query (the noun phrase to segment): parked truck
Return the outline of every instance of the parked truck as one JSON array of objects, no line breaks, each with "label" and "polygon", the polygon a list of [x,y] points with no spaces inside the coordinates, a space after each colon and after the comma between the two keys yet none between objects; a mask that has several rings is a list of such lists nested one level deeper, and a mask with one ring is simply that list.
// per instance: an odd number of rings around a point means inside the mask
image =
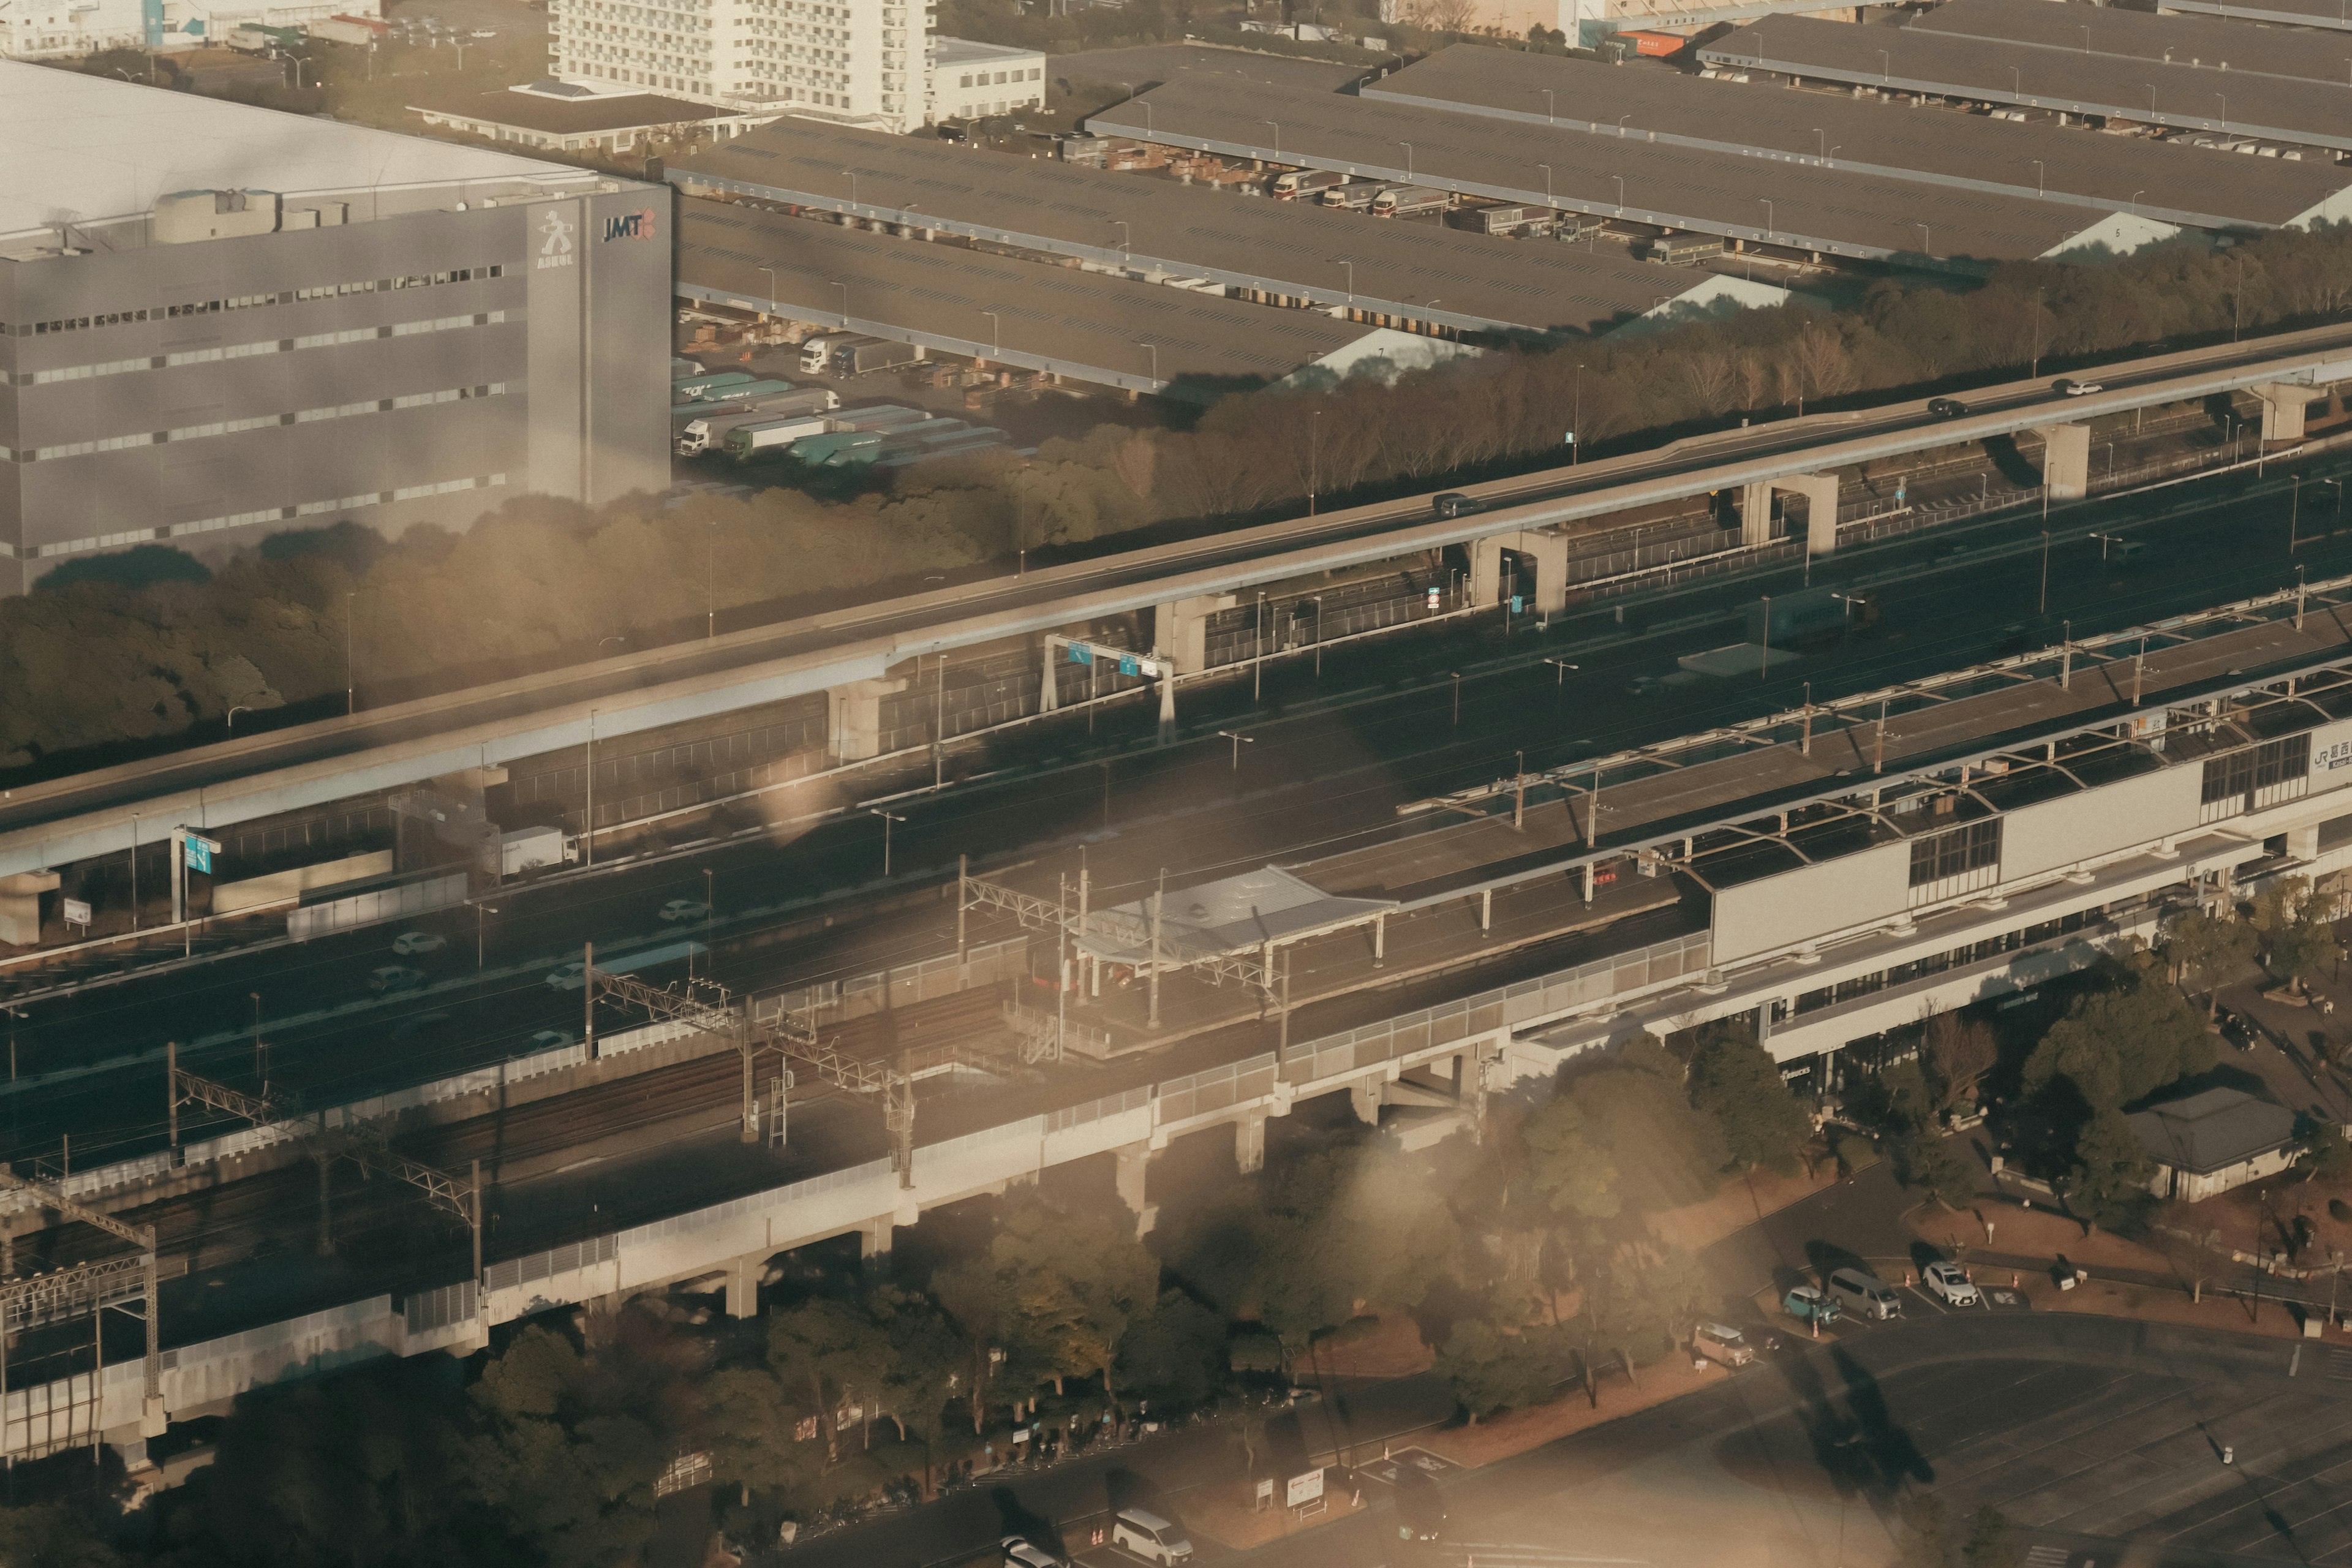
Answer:
[{"label": "parked truck", "polygon": [[1646,259],[1665,265],[1685,265],[1724,254],[1724,241],[1722,237],[1690,233],[1678,233],[1660,236],[1649,241],[1644,253]]},{"label": "parked truck", "polygon": [[761,454],[779,455],[805,437],[824,434],[831,427],[831,421],[824,415],[807,414],[754,420],[737,424],[724,434],[721,448],[738,462],[750,462]]},{"label": "parked truck", "polygon": [[804,340],[801,345],[800,369],[803,374],[811,374],[824,373],[830,366],[834,349],[839,343],[861,336],[845,331],[830,331],[814,335]]},{"label": "parked truck", "polygon": [[878,338],[869,338],[836,347],[834,353],[833,372],[838,375],[856,376],[877,371],[920,363],[925,358],[925,351],[916,344]]},{"label": "parked truck", "polygon": [[1305,196],[1316,196],[1324,191],[1346,184],[1349,177],[1342,172],[1330,170],[1292,170],[1276,177],[1268,189],[1276,199],[1290,200]]},{"label": "parked truck", "polygon": [[747,404],[731,404],[688,421],[678,433],[675,448],[680,456],[692,456],[718,447],[730,429],[760,420],[829,413],[839,405],[838,395],[828,388],[803,388],[758,399]]},{"label": "parked truck", "polygon": [[732,395],[727,389],[753,383],[757,378],[749,373],[740,371],[707,372],[672,379],[673,402],[683,402]]},{"label": "parked truck", "polygon": [[1519,205],[1481,205],[1459,209],[1449,214],[1447,221],[1451,226],[1490,235],[1507,235],[1540,220],[1541,212]]},{"label": "parked truck", "polygon": [[1362,181],[1330,187],[1320,194],[1320,204],[1324,206],[1351,210],[1369,210],[1381,195],[1399,188],[1393,182]]},{"label": "parked truck", "polygon": [[1431,187],[1408,185],[1391,187],[1375,195],[1370,206],[1374,216],[1385,217],[1409,217],[1434,212],[1443,213],[1452,206],[1453,197],[1450,192]]},{"label": "parked truck", "polygon": [[886,437],[882,432],[868,430],[839,430],[824,434],[811,436],[795,444],[793,456],[807,466],[843,468],[870,463],[882,455]]},{"label": "parked truck", "polygon": [[501,878],[510,878],[541,868],[563,864],[574,858],[574,849],[561,828],[551,826],[519,828],[499,835]]}]

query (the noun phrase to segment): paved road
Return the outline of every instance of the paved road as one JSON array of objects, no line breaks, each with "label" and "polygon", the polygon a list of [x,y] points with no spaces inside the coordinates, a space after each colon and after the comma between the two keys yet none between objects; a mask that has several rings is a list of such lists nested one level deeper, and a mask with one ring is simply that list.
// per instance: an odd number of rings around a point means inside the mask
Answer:
[{"label": "paved road", "polygon": [[1871,1564],[1892,1551],[1895,1498],[1905,1486],[1932,1489],[1961,1513],[1991,1501],[2020,1524],[2038,1568],[2055,1568],[2086,1547],[2109,1563],[2128,1540],[2149,1565],[2214,1562],[2344,1563],[2352,1549],[2352,1351],[2306,1352],[2291,1378],[2292,1344],[2071,1315],[1976,1314],[1877,1330],[1733,1374],[1707,1390],[1472,1472],[1440,1479],[1450,1517],[1444,1543],[1423,1553],[1395,1542],[1390,1500],[1378,1496],[1364,1515],[1244,1553],[1251,1562],[1289,1568],[1418,1568],[1443,1563]]}]

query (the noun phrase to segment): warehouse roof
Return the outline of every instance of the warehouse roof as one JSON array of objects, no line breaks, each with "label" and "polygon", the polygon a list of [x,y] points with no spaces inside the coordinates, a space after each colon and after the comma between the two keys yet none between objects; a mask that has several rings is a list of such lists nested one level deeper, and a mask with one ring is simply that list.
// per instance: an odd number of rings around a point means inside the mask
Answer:
[{"label": "warehouse roof", "polygon": [[260,189],[284,194],[363,191],[516,179],[593,180],[592,174],[531,159],[23,62],[0,61],[0,237],[50,232],[62,221],[86,226],[147,213],[159,195],[192,189]]},{"label": "warehouse roof", "polygon": [[1193,44],[1172,44],[1094,50],[1050,57],[1048,71],[1049,85],[1087,81],[1146,90],[1165,81],[1198,76],[1216,76],[1317,91],[1335,91],[1369,75],[1367,68],[1246,49]]},{"label": "warehouse roof", "polygon": [[[1315,311],[1276,309],[1064,267],[1012,259],[956,246],[904,239],[690,196],[681,200],[677,266],[680,292],[747,309],[852,329],[1108,384],[1182,392],[1189,383],[1204,396],[1229,385],[1274,381],[1379,334]],[[1423,339],[1411,341],[1440,352],[1452,346]]]},{"label": "warehouse roof", "polygon": [[1517,124],[1388,100],[1194,79],[1168,84],[1088,119],[1089,128],[1233,155],[1420,183],[1511,202],[1555,205],[1606,216],[1847,256],[1957,265],[2047,256],[2097,238],[2121,250],[2175,231],[2154,221],[2095,217],[2078,205],[1940,186],[1639,139],[1596,138],[1584,132]]},{"label": "warehouse roof", "polygon": [[[2352,15],[2336,0],[2166,0],[2167,11],[2213,16],[2271,25],[2288,25],[2331,30],[2352,30]],[[2336,4],[2336,11],[2326,8]]]},{"label": "warehouse roof", "polygon": [[2341,49],[2305,30],[2267,26],[2235,18],[2169,16],[2100,6],[2057,6],[2045,0],[1947,0],[1907,23],[1911,30],[2136,60],[2184,64],[2207,71],[2273,75],[2345,86],[2347,73]]},{"label": "warehouse roof", "polygon": [[[1512,239],[1179,184],[1170,181],[959,149],[950,144],[789,121],[677,161],[669,178],[687,187],[719,179],[738,195],[881,218],[1121,268],[1163,269],[1377,315],[1469,329],[1594,330],[1651,310],[1663,294],[1675,297],[1718,280],[1694,268],[1655,267],[1568,245]],[[1786,298],[1759,285],[1759,297]]]},{"label": "warehouse roof", "polygon": [[1905,92],[1937,95],[2352,150],[2352,86],[2228,72],[2179,61],[2143,60],[1954,36],[1912,27],[1848,25],[1800,16],[1770,16],[1725,36],[1699,50],[1703,62]]},{"label": "warehouse roof", "polygon": [[[1956,110],[1914,108],[1880,99],[1698,78],[1666,68],[1619,68],[1578,60],[1465,45],[1445,49],[1363,90],[1363,95],[1531,123],[1555,124],[1611,137],[1656,132],[1660,140],[1746,153],[1752,156],[2022,195],[2042,192],[2058,200],[2131,211],[2197,226],[2279,226],[2352,216],[2352,174],[2325,161],[2242,160],[2221,151],[2132,137],[2101,136],[2044,121],[2020,123]],[[2014,0],[2040,11],[2054,9],[2044,0]],[[2132,15],[2098,10],[2085,16]]]}]

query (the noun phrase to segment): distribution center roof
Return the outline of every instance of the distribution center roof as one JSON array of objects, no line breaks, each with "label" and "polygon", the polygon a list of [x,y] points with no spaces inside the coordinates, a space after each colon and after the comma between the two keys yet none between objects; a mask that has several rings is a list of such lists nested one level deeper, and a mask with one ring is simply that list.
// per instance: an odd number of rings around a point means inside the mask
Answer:
[{"label": "distribution center roof", "polygon": [[[2240,20],[2273,25],[2290,25],[2333,30],[2352,30],[2352,15],[2336,0],[2166,0],[2166,10],[2189,14],[2220,16]],[[2334,12],[2326,8],[2331,4],[2338,6]]]},{"label": "distribution center roof", "polygon": [[1102,49],[1049,57],[1048,81],[1065,87],[1086,81],[1144,91],[1165,81],[1196,76],[1214,76],[1313,90],[1336,91],[1370,74],[1366,67],[1230,47],[1189,43]]},{"label": "distribution center roof", "polygon": [[184,190],[254,188],[284,194],[352,191],[520,178],[593,178],[586,172],[513,155],[22,62],[0,61],[0,237],[51,230],[61,221],[88,224],[148,212],[159,195]]},{"label": "distribution center roof", "polygon": [[2094,218],[2076,205],[2014,197],[1795,163],[1771,163],[1714,150],[1636,139],[1596,138],[1584,132],[1518,124],[1392,101],[1194,79],[1173,82],[1089,118],[1088,127],[1220,153],[1436,185],[1468,194],[1852,257],[1964,264],[2043,257],[2097,237],[2122,249],[2173,231],[2153,222]]},{"label": "distribution center roof", "polygon": [[1841,24],[1798,16],[1772,16],[1727,35],[1699,50],[1706,63],[1907,92],[1946,96],[2352,150],[2352,86],[2222,71],[2177,61],[2142,60],[1964,37],[1911,27]]},{"label": "distribution center roof", "polygon": [[1911,29],[1947,36],[2057,49],[2066,53],[2187,65],[2216,73],[2267,74],[2345,86],[2347,75],[2342,47],[2303,29],[2266,26],[2242,20],[2159,15],[2105,7],[2058,6],[2044,0],[1947,0],[1906,24]]},{"label": "distribution center roof", "polygon": [[913,225],[1110,266],[1163,269],[1379,315],[1472,329],[1591,330],[1650,311],[1664,295],[1728,282],[1694,268],[1665,268],[1569,245],[1493,237],[1089,168],[961,150],[950,144],[793,121],[776,123],[677,162],[668,176],[681,185],[722,179],[736,194]]},{"label": "distribution center roof", "polygon": [[681,200],[677,266],[681,293],[806,321],[847,323],[856,330],[1114,385],[1153,390],[1187,380],[1205,384],[1276,378],[1360,343],[1370,330],[1310,310],[1283,310],[1066,268],[1012,259],[948,244],[929,244],[689,196]]},{"label": "distribution center roof", "polygon": [[[2118,208],[2196,226],[2278,226],[2352,216],[2352,174],[2324,161],[2242,160],[2226,152],[2134,137],[2102,136],[2042,121],[2021,123],[1829,91],[1791,91],[1777,85],[1704,79],[1666,68],[1619,67],[1458,44],[1363,89],[1361,96],[1584,131],[1610,137],[1656,132],[1659,140],[1918,181]],[[2014,0],[2039,11],[2053,10],[2047,0]],[[2133,14],[2084,10],[2098,18]]]}]

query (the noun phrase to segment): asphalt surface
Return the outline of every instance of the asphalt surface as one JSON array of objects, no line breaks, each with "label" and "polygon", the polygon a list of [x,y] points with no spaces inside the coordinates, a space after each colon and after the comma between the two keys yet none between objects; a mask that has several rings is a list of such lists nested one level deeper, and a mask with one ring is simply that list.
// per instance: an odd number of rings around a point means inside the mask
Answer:
[{"label": "asphalt surface", "polygon": [[[22,798],[0,805],[0,833],[115,805],[575,704],[650,686],[877,638],[901,638],[977,617],[1325,544],[1362,539],[1430,519],[1425,500],[1413,499],[1202,538],[1010,578],[986,578],[911,601],[894,598],[822,617],[731,636],[723,641],[687,644],[341,719],[323,721],[17,792]],[[1861,437],[1936,425],[1919,404],[1882,410],[1770,424],[1683,442],[1658,453],[1603,460],[1582,468],[1555,469],[1479,489],[1491,507],[1522,505]],[[1972,413],[1998,413],[2041,403],[2062,414],[2074,401],[2036,382],[1985,389],[1967,396]],[[2212,350],[2200,368],[2221,368],[2278,357],[2277,343],[2259,342]],[[2178,375],[2180,366],[2137,371],[2129,364],[2082,374],[2116,390]],[[2352,327],[2309,335],[2300,348],[2352,342]]]},{"label": "asphalt surface", "polygon": [[[1932,1490],[1961,1516],[1988,1502],[2010,1516],[2036,1568],[2114,1559],[2127,1542],[2139,1563],[2342,1563],[2352,1552],[2352,1351],[2084,1316],[1983,1311],[1925,1315],[1771,1354],[1692,1394],[1472,1470],[1431,1466],[1449,1519],[1438,1542],[1400,1542],[1395,1493],[1375,1462],[1383,1448],[1410,1449],[1443,1398],[1428,1375],[1357,1392],[1356,1442],[1347,1450],[1309,1426],[1313,1462],[1356,1462],[1367,1509],[1238,1553],[1195,1535],[1201,1559],[1319,1568],[1429,1568],[1481,1563],[1818,1564],[1885,1561],[1899,1527],[1895,1500],[1906,1489]],[[1048,1470],[999,1472],[936,1503],[803,1542],[767,1559],[800,1566],[987,1560],[996,1537],[1017,1532],[1066,1549],[1087,1568],[1133,1564],[1138,1559],[1091,1541],[1108,1510],[1140,1505],[1182,1524],[1189,1501],[1212,1486],[1240,1493],[1238,1452],[1212,1426],[1080,1458]],[[1602,1382],[1603,1410],[1624,1384]]]}]

